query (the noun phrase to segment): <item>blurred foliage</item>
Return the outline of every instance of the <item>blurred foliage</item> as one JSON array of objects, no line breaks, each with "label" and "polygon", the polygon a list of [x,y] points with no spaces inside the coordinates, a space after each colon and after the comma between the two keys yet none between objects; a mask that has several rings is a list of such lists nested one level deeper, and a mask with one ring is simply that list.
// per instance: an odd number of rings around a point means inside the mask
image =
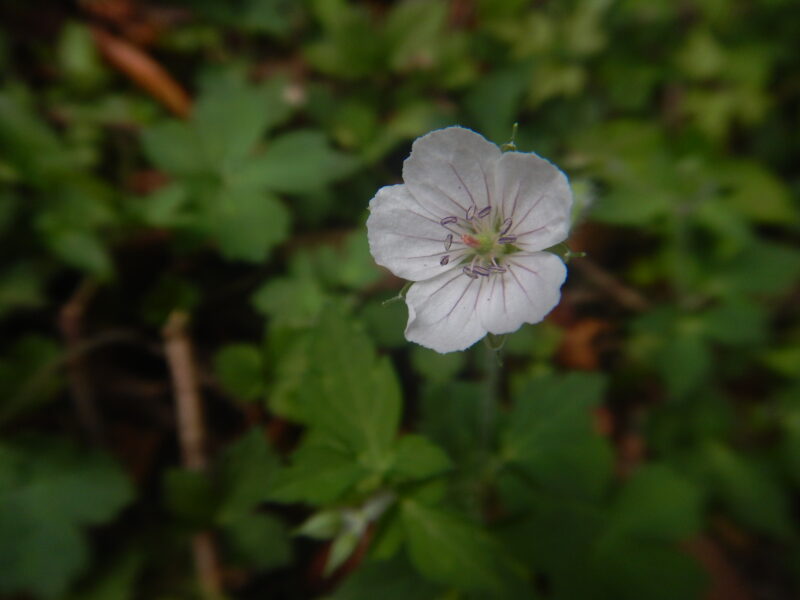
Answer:
[{"label": "blurred foliage", "polygon": [[[0,594],[38,598],[203,598],[189,552],[193,535],[212,531],[226,597],[659,599],[696,598],[733,585],[746,597],[789,599],[800,595],[800,539],[797,512],[800,484],[800,111],[800,22],[794,0],[574,0],[542,2],[519,0],[270,0],[138,2],[134,0],[87,0],[71,5],[52,1],[0,6],[0,384]],[[572,260],[561,306],[547,322],[510,335],[498,358],[480,346],[461,354],[440,355],[404,341],[405,307],[395,297],[403,284],[373,265],[364,230],[367,202],[380,186],[397,182],[412,139],[434,128],[460,122],[503,144],[516,121],[518,147],[550,158],[570,175],[577,201],[572,246],[590,257]],[[173,311],[187,311],[206,417],[208,468],[194,471],[182,465],[175,440],[174,403],[159,330]],[[164,101],[186,88],[191,107]]]}]

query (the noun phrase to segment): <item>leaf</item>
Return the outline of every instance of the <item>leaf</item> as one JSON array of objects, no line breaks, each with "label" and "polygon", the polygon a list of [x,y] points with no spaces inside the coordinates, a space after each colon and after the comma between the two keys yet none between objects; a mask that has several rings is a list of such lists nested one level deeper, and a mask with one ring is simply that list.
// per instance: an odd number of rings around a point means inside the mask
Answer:
[{"label": "leaf", "polygon": [[362,455],[365,461],[378,469],[384,468],[387,455],[394,442],[399,423],[401,404],[400,390],[394,373],[387,359],[377,357],[371,343],[364,333],[353,325],[338,309],[330,308],[322,314],[309,347],[310,367],[302,394],[307,407],[308,425],[319,435],[323,435],[357,455]]},{"label": "leaf", "polygon": [[46,188],[54,182],[70,174],[78,166],[75,157],[61,142],[50,128],[19,98],[5,92],[0,94],[0,152],[3,156],[3,161],[12,164],[26,182],[38,188]]},{"label": "leaf", "polygon": [[766,470],[749,457],[734,453],[728,448],[718,443],[708,443],[701,458],[705,467],[704,481],[715,498],[727,507],[733,517],[757,531],[771,536],[779,540],[789,539],[796,531],[793,522],[786,492]]},{"label": "leaf", "polygon": [[351,455],[338,452],[330,447],[307,442],[292,454],[290,466],[277,474],[272,483],[269,495],[272,500],[286,503],[303,502],[313,505],[324,505],[338,500],[344,493],[367,473],[363,467],[354,461]]},{"label": "leaf", "polygon": [[543,377],[530,381],[515,398],[515,404],[507,419],[507,424],[501,435],[501,454],[508,462],[522,466],[535,481],[551,489],[572,495],[594,498],[599,496],[609,483],[611,474],[611,454],[607,444],[594,433],[591,409],[602,399],[604,380],[599,374],[575,373],[560,377],[556,376]]},{"label": "leaf", "polygon": [[604,538],[596,550],[595,563],[592,580],[607,590],[608,597],[617,600],[638,600],[644,598],[655,600],[673,600],[677,598],[700,598],[707,587],[707,576],[695,559],[677,548],[650,542],[633,540],[625,537],[608,536]]},{"label": "leaf", "polygon": [[412,364],[417,372],[424,376],[432,382],[443,383],[453,379],[464,367],[466,363],[466,355],[462,353],[441,354],[432,350],[419,346],[414,346],[412,349],[411,358]]},{"label": "leaf", "polygon": [[88,548],[81,529],[85,526],[101,524],[111,519],[131,498],[132,490],[128,480],[109,458],[99,453],[84,453],[65,443],[39,439],[25,443],[3,442],[0,446],[0,564],[5,565],[0,572],[0,593],[27,592],[47,598],[59,598],[85,567],[88,556]]},{"label": "leaf", "polygon": [[421,435],[410,434],[400,438],[396,444],[394,462],[391,471],[395,478],[401,481],[423,479],[440,474],[451,468],[452,464],[445,452]]},{"label": "leaf", "polygon": [[272,278],[260,287],[252,297],[252,304],[257,311],[279,322],[285,327],[298,328],[305,327],[311,324],[317,319],[327,300],[327,295],[314,278],[309,277],[297,276],[289,278]]},{"label": "leaf", "polygon": [[613,505],[608,526],[611,535],[624,535],[648,540],[679,541],[687,539],[701,530],[703,525],[702,504],[702,495],[695,485],[666,465],[652,464],[639,469],[620,491]]},{"label": "leaf", "polygon": [[109,254],[103,244],[93,232],[76,230],[64,230],[51,233],[46,239],[54,254],[71,266],[76,267],[101,279],[105,279],[111,276],[113,268]]},{"label": "leaf", "polygon": [[433,581],[464,590],[496,590],[502,586],[502,579],[496,565],[500,549],[490,537],[477,526],[450,513],[424,505],[414,500],[406,499],[401,502],[401,515],[411,561],[420,572]]},{"label": "leaf", "polygon": [[227,173],[236,166],[251,152],[257,141],[273,128],[285,120],[290,115],[290,106],[283,98],[283,80],[273,79],[262,85],[251,85],[246,82],[243,74],[232,69],[209,74],[203,79],[201,94],[192,114],[192,120],[206,164],[222,173]]},{"label": "leaf", "polygon": [[249,187],[262,187],[278,193],[292,193],[297,194],[315,192],[334,182],[347,177],[356,167],[355,159],[331,148],[323,133],[313,130],[297,130],[283,135],[273,140],[262,154],[249,160],[234,174],[237,185]]},{"label": "leaf", "polygon": [[726,200],[735,211],[757,222],[781,225],[797,224],[800,216],[792,201],[790,191],[782,181],[760,164],[751,160],[747,161],[741,160],[725,164],[720,173],[722,184],[729,189]]},{"label": "leaf", "polygon": [[262,351],[256,346],[249,344],[231,344],[222,348],[216,355],[214,359],[214,370],[222,386],[236,398],[247,401],[257,400],[266,392],[266,370]]},{"label": "leaf", "polygon": [[251,189],[225,189],[211,199],[211,203],[203,217],[203,226],[218,241],[221,253],[227,258],[255,262],[263,261],[274,246],[284,240],[288,234],[289,222],[288,212],[274,196],[252,190]]},{"label": "leaf", "polygon": [[4,423],[27,411],[35,409],[52,400],[63,385],[63,378],[52,372],[52,366],[60,355],[59,346],[52,340],[39,336],[31,335],[18,340],[0,359],[0,389],[5,390],[0,400],[0,423]]},{"label": "leaf", "polygon": [[678,333],[666,340],[653,358],[656,366],[667,385],[672,395],[677,398],[684,397],[691,392],[696,390],[708,376],[712,365],[710,352],[706,342],[698,332],[687,331]]},{"label": "leaf", "polygon": [[287,528],[278,518],[268,514],[260,513],[247,514],[243,513],[238,513],[224,519],[221,524],[225,539],[225,545],[231,551],[234,561],[262,571],[279,567],[288,564],[292,556],[292,550]]},{"label": "leaf", "polygon": [[219,518],[224,520],[241,513],[248,514],[258,505],[266,501],[270,495],[274,479],[279,473],[278,458],[269,444],[261,428],[255,427],[226,448],[217,466],[218,477],[222,494]]},{"label": "leaf", "polygon": [[409,564],[406,560],[399,557],[391,560],[367,562],[359,565],[358,569],[347,577],[329,600],[373,600],[378,597],[382,600],[407,600],[411,598],[418,598],[424,600],[441,596],[439,587],[420,577]]},{"label": "leaf", "polygon": [[723,344],[748,346],[761,344],[766,340],[767,324],[767,317],[761,305],[745,300],[738,300],[732,299],[709,310],[703,315],[705,333],[712,339]]},{"label": "leaf", "polygon": [[197,133],[189,123],[173,120],[169,120],[154,125],[144,130],[141,135],[143,149],[149,160],[161,169],[172,175],[182,177],[202,174],[208,165],[200,145]]}]

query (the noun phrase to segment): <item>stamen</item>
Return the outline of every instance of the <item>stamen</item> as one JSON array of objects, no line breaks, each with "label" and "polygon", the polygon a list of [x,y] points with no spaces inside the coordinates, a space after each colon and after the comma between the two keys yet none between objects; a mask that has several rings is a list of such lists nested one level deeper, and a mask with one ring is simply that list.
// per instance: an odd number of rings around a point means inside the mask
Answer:
[{"label": "stamen", "polygon": [[451,247],[453,240],[453,235],[451,234],[447,234],[449,235],[445,238],[444,245],[446,251],[449,251]]},{"label": "stamen", "polygon": [[512,225],[512,221],[511,218],[507,218],[502,222],[502,227],[500,231],[500,235],[503,236],[509,231]]},{"label": "stamen", "polygon": [[476,275],[484,276],[488,276],[490,273],[489,269],[486,268],[481,266],[475,266],[473,267],[472,268],[472,272],[478,274]]},{"label": "stamen", "polygon": [[441,266],[447,265],[449,262],[449,255],[446,255],[441,258],[440,263]]},{"label": "stamen", "polygon": [[503,236],[498,239],[498,243],[503,244],[508,244],[513,243],[517,241],[517,237],[512,235],[513,236]]},{"label": "stamen", "polygon": [[470,221],[474,218],[476,210],[476,206],[473,204],[467,209],[466,214],[466,220]]},{"label": "stamen", "polygon": [[477,279],[478,275],[474,274],[467,265],[462,270],[464,274],[472,279]]},{"label": "stamen", "polygon": [[489,204],[478,212],[478,218],[482,218],[488,215],[491,211],[491,207]]},{"label": "stamen", "polygon": [[456,216],[449,216],[440,220],[440,225],[445,226],[451,224],[458,222],[456,221],[458,220]]},{"label": "stamen", "polygon": [[508,270],[504,267],[497,265],[493,264],[488,267],[489,271],[497,273],[503,273],[507,271]]}]

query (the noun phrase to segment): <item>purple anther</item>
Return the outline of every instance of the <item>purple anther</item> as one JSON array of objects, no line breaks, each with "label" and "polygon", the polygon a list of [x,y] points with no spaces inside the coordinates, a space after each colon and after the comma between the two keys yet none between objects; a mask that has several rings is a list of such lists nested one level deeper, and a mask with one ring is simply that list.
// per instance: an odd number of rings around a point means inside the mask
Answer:
[{"label": "purple anther", "polygon": [[518,237],[511,235],[513,236],[503,236],[498,239],[498,243],[503,244],[510,244],[516,242],[517,238]]},{"label": "purple anther", "polygon": [[488,215],[491,211],[491,207],[489,204],[478,212],[478,218],[482,218]]},{"label": "purple anther", "polygon": [[445,226],[451,224],[458,222],[456,221],[458,220],[456,216],[449,216],[440,220],[440,225]]},{"label": "purple anther", "polygon": [[473,204],[467,209],[466,214],[466,220],[471,220],[474,218],[476,210],[476,206]]},{"label": "purple anther", "polygon": [[471,278],[472,279],[477,279],[478,275],[474,274],[467,265],[462,270],[464,274]]},{"label": "purple anther", "polygon": [[490,273],[489,269],[486,268],[481,266],[476,266],[472,267],[472,272],[478,275],[483,276],[488,276]]},{"label": "purple anther", "polygon": [[491,264],[493,265],[489,265],[488,269],[492,272],[499,273],[503,273],[507,271],[508,270],[504,267],[497,265]]},{"label": "purple anther", "polygon": [[449,262],[449,255],[446,255],[441,258],[440,263],[441,266],[447,265]]},{"label": "purple anther", "polygon": [[501,236],[506,234],[510,229],[512,225],[512,222],[511,218],[507,218],[502,222],[502,227],[500,231]]},{"label": "purple anther", "polygon": [[444,245],[446,251],[449,251],[451,247],[453,240],[453,235],[451,234],[447,234],[449,235],[445,238]]}]

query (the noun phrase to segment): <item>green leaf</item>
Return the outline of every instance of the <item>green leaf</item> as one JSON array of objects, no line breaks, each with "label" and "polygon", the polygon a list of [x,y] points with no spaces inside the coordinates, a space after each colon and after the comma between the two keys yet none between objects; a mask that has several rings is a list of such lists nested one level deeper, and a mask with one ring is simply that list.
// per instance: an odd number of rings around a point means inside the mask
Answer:
[{"label": "green leaf", "polygon": [[310,277],[296,276],[289,278],[272,278],[260,287],[254,294],[252,298],[252,304],[257,311],[272,318],[284,327],[297,328],[305,327],[313,323],[317,319],[327,300],[327,296],[316,280]]},{"label": "green leaf", "polygon": [[417,372],[424,376],[432,382],[443,383],[453,379],[464,367],[466,363],[466,355],[463,353],[457,353],[441,354],[429,349],[419,346],[414,346],[412,349],[411,358],[412,364]]},{"label": "green leaf", "polygon": [[141,139],[146,156],[159,168],[174,176],[190,176],[203,173],[207,167],[207,163],[200,145],[198,134],[190,124],[181,121],[169,120],[154,125],[144,130],[141,135]]},{"label": "green leaf", "polygon": [[645,541],[633,540],[627,537],[609,536],[603,538],[596,550],[593,580],[607,590],[608,597],[617,600],[639,600],[643,598],[655,600],[673,600],[677,598],[700,598],[707,587],[707,576],[697,561],[678,548]]},{"label": "green leaf", "polygon": [[350,454],[338,452],[329,446],[323,446],[312,443],[306,443],[292,454],[290,466],[277,474],[272,483],[269,495],[272,500],[286,503],[303,502],[314,505],[324,505],[338,500],[352,486],[367,474],[366,470],[354,460]]},{"label": "green leaf", "polygon": [[733,300],[723,303],[707,311],[704,315],[704,327],[706,335],[718,342],[730,345],[759,345],[765,341],[767,328],[767,317],[762,307],[755,303],[744,300]]},{"label": "green leaf", "polygon": [[622,488],[613,505],[609,525],[610,535],[625,535],[648,540],[679,541],[687,539],[701,530],[703,525],[702,516],[701,493],[693,483],[684,478],[666,465],[651,464],[640,469],[634,475]]},{"label": "green leaf", "polygon": [[3,161],[11,164],[28,183],[38,188],[46,188],[56,181],[72,174],[77,165],[75,158],[56,136],[52,130],[19,98],[7,93],[0,93],[0,153],[3,157]]},{"label": "green leaf", "polygon": [[235,69],[210,74],[203,79],[200,98],[193,111],[192,119],[206,164],[222,173],[228,172],[230,168],[238,164],[251,152],[257,141],[270,130],[285,120],[290,115],[290,107],[283,97],[283,80],[273,79],[262,85],[251,85],[246,82],[243,74]]},{"label": "green leaf", "polygon": [[507,424],[501,435],[501,456],[510,463],[519,465],[540,484],[554,490],[574,495],[595,498],[602,494],[610,480],[612,463],[610,450],[606,442],[594,432],[592,410],[602,399],[604,380],[599,374],[574,373],[564,376],[549,376],[531,380],[515,397],[515,404],[507,419]]},{"label": "green leaf", "polygon": [[673,337],[666,339],[653,358],[656,366],[673,396],[677,398],[684,397],[691,392],[696,390],[708,376],[711,368],[711,355],[706,342],[699,332],[687,331],[676,333]]},{"label": "green leaf", "polygon": [[356,166],[355,159],[331,148],[323,133],[312,130],[300,130],[285,134],[273,140],[262,154],[247,161],[235,175],[237,184],[243,186],[263,187],[275,192],[300,194],[318,191],[328,185],[350,175]]},{"label": "green leaf", "polygon": [[429,582],[418,575],[405,559],[399,557],[391,560],[367,562],[360,565],[356,571],[350,574],[337,589],[330,600],[373,600],[377,598],[384,600],[407,600],[411,598],[418,598],[422,600],[440,597],[441,592],[438,586]]},{"label": "green leaf", "polygon": [[227,258],[255,262],[263,261],[274,246],[284,240],[288,234],[289,224],[289,213],[275,197],[254,190],[237,188],[224,190],[211,199],[211,203],[203,217],[203,225],[219,243],[221,253]]},{"label": "green leaf", "polygon": [[497,561],[500,550],[494,541],[479,527],[450,513],[424,505],[414,500],[406,499],[401,502],[401,515],[411,560],[416,568],[429,579],[458,589],[491,591],[499,589],[502,585],[501,575],[497,570]]},{"label": "green leaf", "polygon": [[330,308],[322,314],[309,347],[310,367],[302,392],[307,408],[308,423],[318,435],[323,435],[357,455],[363,455],[365,460],[377,469],[385,468],[387,454],[394,442],[400,420],[401,400],[399,386],[388,359],[377,357],[368,337],[344,316],[340,310]]},{"label": "green leaf", "polygon": [[61,352],[58,345],[52,340],[31,334],[16,342],[0,359],[0,387],[4,392],[0,399],[0,423],[3,423],[27,411],[36,409],[45,403],[52,400],[63,384],[63,379],[52,371]]},{"label": "green leaf", "polygon": [[101,279],[107,278],[111,275],[113,268],[109,254],[100,239],[93,232],[69,229],[51,233],[46,239],[54,254],[69,265],[80,269]]},{"label": "green leaf", "polygon": [[217,353],[214,359],[215,372],[222,386],[236,398],[247,401],[257,400],[266,392],[266,369],[262,350],[252,344],[232,344],[224,347]]},{"label": "green leaf", "polygon": [[269,444],[261,428],[255,427],[226,448],[217,465],[218,478],[222,495],[219,517],[224,520],[241,513],[248,514],[259,504],[266,501],[270,495],[274,479],[279,473],[278,458]]},{"label": "green leaf", "polygon": [[106,456],[98,453],[84,453],[65,443],[39,439],[24,443],[3,442],[0,446],[0,564],[5,565],[0,572],[0,592],[9,594],[26,592],[47,598],[59,598],[85,567],[88,556],[88,548],[81,529],[85,526],[101,524],[111,519],[132,497],[132,488],[120,469]]},{"label": "green leaf", "polygon": [[781,225],[797,224],[800,219],[800,215],[793,204],[790,192],[785,184],[762,165],[754,161],[732,161],[721,169],[721,183],[729,189],[726,199],[733,210],[757,222]]},{"label": "green leaf", "polygon": [[392,469],[392,473],[399,481],[424,479],[441,473],[451,468],[452,464],[445,452],[425,438],[419,435],[411,434],[400,438],[396,444],[394,463]]},{"label": "green leaf", "polygon": [[260,513],[247,514],[242,512],[225,518],[221,523],[226,547],[231,551],[234,561],[259,570],[268,570],[288,564],[292,556],[292,551],[288,530],[281,520],[271,515]]},{"label": "green leaf", "polygon": [[726,506],[734,518],[757,531],[781,540],[790,539],[796,531],[793,521],[786,492],[770,474],[751,458],[734,452],[719,443],[706,445],[702,458],[705,469],[704,481],[718,501]]}]

